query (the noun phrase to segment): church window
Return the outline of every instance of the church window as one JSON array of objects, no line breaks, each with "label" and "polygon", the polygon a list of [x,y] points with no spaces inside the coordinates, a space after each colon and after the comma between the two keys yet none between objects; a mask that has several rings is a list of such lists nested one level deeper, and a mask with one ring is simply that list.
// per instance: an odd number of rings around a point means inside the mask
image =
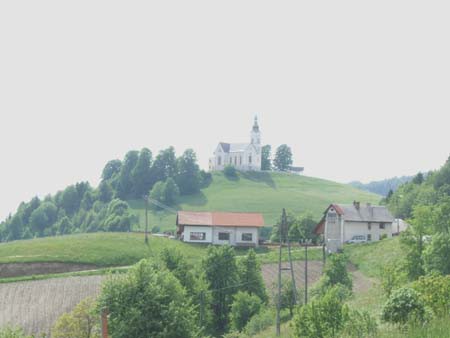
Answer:
[{"label": "church window", "polygon": [[252,156],[250,155],[248,161],[250,165],[252,162]]},{"label": "church window", "polygon": [[219,156],[218,159],[218,165],[221,165],[221,156]]}]

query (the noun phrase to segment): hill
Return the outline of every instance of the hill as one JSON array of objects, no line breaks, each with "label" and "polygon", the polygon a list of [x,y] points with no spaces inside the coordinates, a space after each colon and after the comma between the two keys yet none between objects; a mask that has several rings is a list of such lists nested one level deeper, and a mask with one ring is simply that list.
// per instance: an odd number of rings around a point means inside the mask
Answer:
[{"label": "hill", "polygon": [[395,177],[383,180],[377,181],[373,181],[366,184],[358,181],[355,181],[348,183],[352,186],[356,188],[384,196],[387,196],[390,190],[395,191],[403,184],[411,181],[415,176],[403,176],[401,177]]},{"label": "hill", "polygon": [[[345,203],[350,203],[356,200],[363,202],[378,203],[381,197],[375,194],[359,190],[351,186],[317,178],[284,173],[254,172],[248,173],[240,172],[237,179],[229,179],[219,172],[215,172],[213,176],[212,183],[197,194],[181,197],[175,209],[181,210],[206,211],[260,212],[264,214],[266,226],[270,226],[276,223],[280,216],[282,208],[297,214],[309,212],[318,220],[327,206],[332,202]],[[174,214],[166,211],[151,211],[149,215],[149,229],[158,226],[163,230],[174,230],[176,218]],[[129,204],[133,212],[139,216],[140,222],[140,230],[145,228],[145,208],[143,200],[128,200]]]}]

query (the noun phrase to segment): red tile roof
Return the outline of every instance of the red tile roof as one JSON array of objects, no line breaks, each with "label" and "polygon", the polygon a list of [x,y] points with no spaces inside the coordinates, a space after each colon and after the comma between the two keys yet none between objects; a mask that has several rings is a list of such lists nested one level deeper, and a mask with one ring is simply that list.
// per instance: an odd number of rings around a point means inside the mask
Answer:
[{"label": "red tile roof", "polygon": [[177,225],[187,225],[210,226],[215,226],[248,227],[260,227],[264,226],[264,219],[261,213],[246,213],[224,212],[201,212],[179,211],[177,217]]}]

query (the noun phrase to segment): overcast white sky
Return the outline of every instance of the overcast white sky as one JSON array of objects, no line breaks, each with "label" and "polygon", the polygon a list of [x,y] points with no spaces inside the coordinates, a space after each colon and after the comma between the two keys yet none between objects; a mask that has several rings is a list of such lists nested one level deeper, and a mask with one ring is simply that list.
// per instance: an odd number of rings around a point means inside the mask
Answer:
[{"label": "overcast white sky", "polygon": [[0,2],[0,220],[15,209],[20,201],[54,192],[78,181],[87,180],[96,185],[103,167],[109,159],[120,158],[129,150],[149,147],[154,153],[172,144],[179,153],[190,146],[196,151],[201,165],[205,168],[218,141],[240,142],[248,140],[254,114],[258,114],[264,142],[275,146],[285,142],[293,148],[295,164],[305,166],[307,175],[345,182],[356,180],[368,181],[437,168],[444,163],[450,153],[449,113],[450,109],[450,5],[447,1],[209,1],[4,1]]}]

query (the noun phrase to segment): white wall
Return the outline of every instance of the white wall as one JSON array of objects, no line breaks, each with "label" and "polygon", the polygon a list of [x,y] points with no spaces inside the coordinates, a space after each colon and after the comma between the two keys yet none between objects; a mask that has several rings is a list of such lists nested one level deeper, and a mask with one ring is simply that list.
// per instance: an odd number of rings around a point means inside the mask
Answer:
[{"label": "white wall", "polygon": [[[196,243],[212,243],[212,228],[207,226],[184,226],[184,237],[183,241],[185,242]],[[191,240],[190,237],[190,233],[193,232],[204,232],[205,234],[205,240]]]},{"label": "white wall", "polygon": [[[259,235],[257,227],[220,227],[198,226],[184,226],[184,232],[183,241],[191,243],[210,243],[219,245],[223,245],[228,244],[233,246],[240,245],[251,245],[258,246]],[[205,240],[190,240],[190,232],[205,232]],[[225,232],[230,234],[230,240],[219,240],[219,232]],[[242,241],[242,233],[252,233],[252,241]]]},{"label": "white wall", "polygon": [[385,223],[385,228],[380,230],[380,223],[372,222],[370,231],[367,222],[345,222],[344,229],[344,242],[350,240],[353,236],[358,235],[365,235],[367,240],[369,233],[371,236],[371,241],[376,241],[380,240],[381,236],[384,234],[386,234],[388,238],[392,237],[392,223]]}]

